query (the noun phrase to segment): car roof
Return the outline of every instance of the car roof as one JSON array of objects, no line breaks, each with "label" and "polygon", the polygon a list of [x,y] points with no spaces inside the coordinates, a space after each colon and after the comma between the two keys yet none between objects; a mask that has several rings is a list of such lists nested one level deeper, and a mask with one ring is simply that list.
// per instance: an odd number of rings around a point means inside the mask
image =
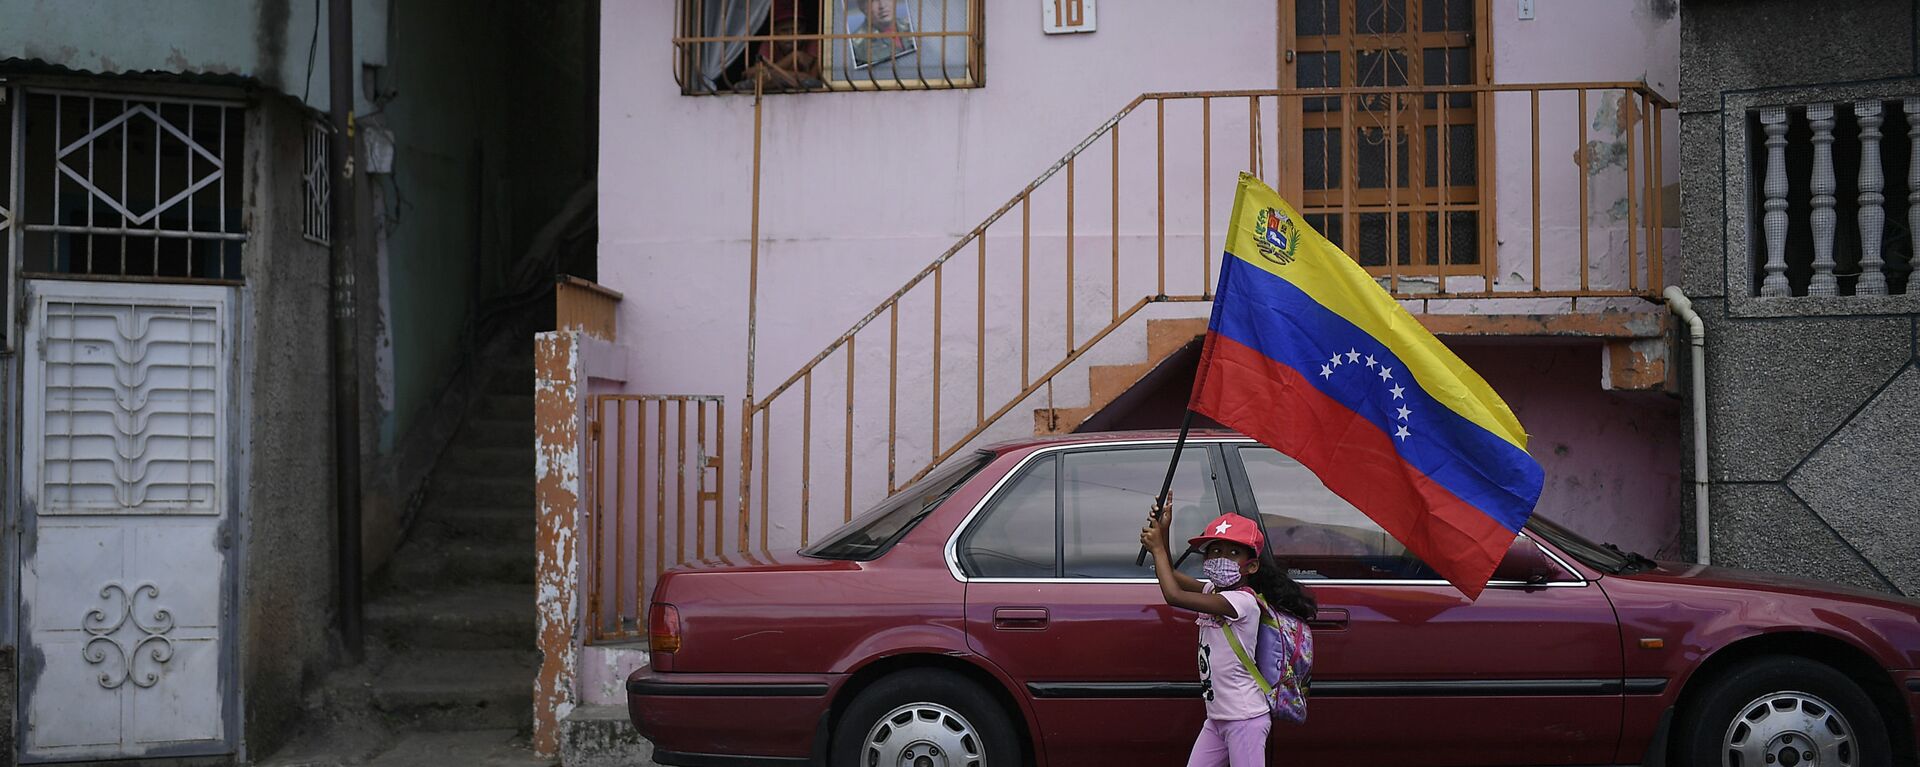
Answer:
[{"label": "car roof", "polygon": [[[1003,454],[1034,447],[1079,444],[1097,444],[1119,442],[1178,438],[1178,429],[1142,430],[1078,433],[1020,438],[987,445],[983,450],[997,454]],[[1226,429],[1190,429],[1188,439],[1245,438],[1240,433]]]}]

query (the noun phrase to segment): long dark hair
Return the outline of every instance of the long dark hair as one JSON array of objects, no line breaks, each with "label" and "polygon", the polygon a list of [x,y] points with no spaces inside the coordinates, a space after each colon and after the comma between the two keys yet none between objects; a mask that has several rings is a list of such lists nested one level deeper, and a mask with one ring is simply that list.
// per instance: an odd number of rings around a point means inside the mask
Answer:
[{"label": "long dark hair", "polygon": [[1260,567],[1248,576],[1247,585],[1251,587],[1275,609],[1289,613],[1303,621],[1311,620],[1317,612],[1317,601],[1298,581],[1294,580],[1269,552],[1264,551],[1259,554]]}]

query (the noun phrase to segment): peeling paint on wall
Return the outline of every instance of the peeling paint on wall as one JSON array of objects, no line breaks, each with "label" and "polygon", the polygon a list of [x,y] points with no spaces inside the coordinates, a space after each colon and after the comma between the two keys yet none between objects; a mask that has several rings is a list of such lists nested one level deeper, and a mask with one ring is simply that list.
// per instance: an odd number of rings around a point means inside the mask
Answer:
[{"label": "peeling paint on wall", "polygon": [[581,484],[581,435],[579,334],[572,331],[537,333],[535,348],[536,383],[535,392],[536,501],[538,509],[536,536],[536,592],[537,642],[543,656],[534,687],[534,751],[550,757],[558,752],[558,724],[576,705],[574,683],[578,673],[577,647],[579,591],[577,526]]}]

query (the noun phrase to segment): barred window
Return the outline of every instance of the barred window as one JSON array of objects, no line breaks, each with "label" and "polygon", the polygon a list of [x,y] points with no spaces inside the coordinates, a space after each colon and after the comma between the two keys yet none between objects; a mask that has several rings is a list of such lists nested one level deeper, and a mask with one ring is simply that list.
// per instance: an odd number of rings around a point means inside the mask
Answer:
[{"label": "barred window", "polygon": [[66,91],[22,89],[18,132],[11,137],[18,166],[10,168],[18,195],[13,212],[22,273],[45,277],[227,282],[241,279],[241,248],[247,237],[243,207],[244,108],[229,102]]},{"label": "barred window", "polygon": [[675,76],[685,95],[767,92],[807,92],[978,87],[981,83],[981,0],[678,0]]}]

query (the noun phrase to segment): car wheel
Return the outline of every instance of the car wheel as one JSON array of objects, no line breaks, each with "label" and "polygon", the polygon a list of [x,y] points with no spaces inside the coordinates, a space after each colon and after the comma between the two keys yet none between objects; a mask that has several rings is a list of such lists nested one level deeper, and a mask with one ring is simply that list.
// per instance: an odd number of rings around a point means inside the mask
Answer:
[{"label": "car wheel", "polygon": [[982,688],[954,672],[927,669],[902,672],[885,677],[857,695],[842,716],[833,734],[831,764],[867,767],[1016,767],[1021,759],[1015,729],[1006,711]]},{"label": "car wheel", "polygon": [[1799,657],[1777,656],[1753,660],[1710,682],[1684,714],[1677,732],[1676,750],[1685,765],[1735,767],[1879,767],[1890,763],[1890,745],[1881,715],[1864,691],[1844,674],[1825,664]]}]

